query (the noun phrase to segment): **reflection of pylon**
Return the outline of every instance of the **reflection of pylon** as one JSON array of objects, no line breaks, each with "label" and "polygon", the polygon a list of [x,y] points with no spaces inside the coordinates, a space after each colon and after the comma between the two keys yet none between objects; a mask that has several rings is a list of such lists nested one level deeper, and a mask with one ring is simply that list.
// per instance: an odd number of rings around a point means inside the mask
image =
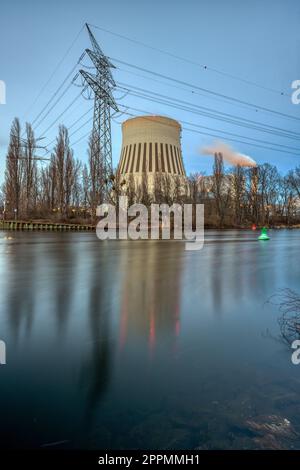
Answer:
[{"label": "reflection of pylon", "polygon": [[93,126],[91,148],[91,158],[94,168],[94,173],[97,183],[96,194],[97,198],[96,205],[108,200],[111,192],[113,178],[112,155],[111,132],[111,107],[118,113],[118,108],[112,94],[112,91],[115,85],[110,69],[115,67],[103,53],[88,25],[86,25],[93,49],[94,50],[86,50],[96,69],[96,74],[94,75],[83,70],[79,70],[86,83],[94,93],[94,111]]}]

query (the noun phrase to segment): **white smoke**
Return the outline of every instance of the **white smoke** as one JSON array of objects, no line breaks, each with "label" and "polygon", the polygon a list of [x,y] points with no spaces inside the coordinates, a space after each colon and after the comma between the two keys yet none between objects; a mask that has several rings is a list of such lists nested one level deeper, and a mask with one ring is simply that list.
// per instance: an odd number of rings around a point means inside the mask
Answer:
[{"label": "white smoke", "polygon": [[219,141],[216,141],[212,146],[208,147],[204,147],[200,150],[202,154],[214,155],[216,153],[221,153],[224,160],[233,165],[236,166],[238,165],[244,167],[256,167],[257,163],[250,157],[246,155],[235,152],[229,145]]}]

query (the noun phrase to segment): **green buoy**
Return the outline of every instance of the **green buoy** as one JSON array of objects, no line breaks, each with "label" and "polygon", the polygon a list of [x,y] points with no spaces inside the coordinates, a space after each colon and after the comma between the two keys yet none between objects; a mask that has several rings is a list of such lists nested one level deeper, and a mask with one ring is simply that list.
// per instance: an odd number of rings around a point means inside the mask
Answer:
[{"label": "green buoy", "polygon": [[261,233],[259,237],[258,236],[258,240],[268,240],[270,239],[267,233],[267,230],[264,226],[261,231]]}]

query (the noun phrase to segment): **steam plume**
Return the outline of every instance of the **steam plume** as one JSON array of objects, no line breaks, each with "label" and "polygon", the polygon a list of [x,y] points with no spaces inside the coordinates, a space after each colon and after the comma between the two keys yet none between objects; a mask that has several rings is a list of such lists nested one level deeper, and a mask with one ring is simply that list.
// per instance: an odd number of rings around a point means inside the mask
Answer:
[{"label": "steam plume", "polygon": [[208,147],[201,148],[201,153],[204,154],[214,155],[216,153],[222,153],[223,159],[233,165],[237,166],[237,165],[245,167],[256,167],[257,163],[250,157],[246,155],[235,152],[230,146],[222,142],[215,142],[212,146]]}]

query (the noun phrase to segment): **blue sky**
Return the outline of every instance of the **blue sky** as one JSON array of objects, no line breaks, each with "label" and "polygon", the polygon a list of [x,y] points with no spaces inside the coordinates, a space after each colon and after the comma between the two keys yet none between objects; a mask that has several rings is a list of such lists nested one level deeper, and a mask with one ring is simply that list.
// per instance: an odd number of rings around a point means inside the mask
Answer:
[{"label": "blue sky", "polygon": [[[0,21],[0,79],[7,83],[7,105],[0,105],[0,181],[2,181],[10,126],[13,118],[18,115],[22,122],[33,121],[75,64],[84,49],[90,46],[86,30],[82,32],[39,98],[32,107],[38,94],[50,77],[85,22],[113,31],[217,70],[263,86],[284,92],[285,96],[179,60],[96,29],[94,33],[104,52],[111,57],[214,91],[300,118],[300,105],[293,105],[290,98],[292,81],[300,78],[300,2],[296,0],[254,0],[246,2],[235,0],[151,0],[129,0],[41,1],[1,0]],[[115,79],[130,86],[143,88],[202,106],[294,132],[300,132],[300,122],[232,103],[207,94],[192,93],[192,89],[167,82],[155,81],[145,78],[147,74],[116,63]],[[115,96],[119,104],[143,110],[153,114],[160,114],[214,129],[217,135],[224,131],[300,149],[299,141],[243,127],[140,99],[116,90]],[[44,143],[49,144],[55,137],[60,121],[68,127],[93,105],[81,97],[48,132],[44,133],[79,93],[80,89],[72,85],[62,99],[36,129],[37,136],[45,136]],[[209,175],[212,165],[211,157],[200,156],[200,148],[212,143],[215,138],[183,130],[182,137],[183,154],[187,172],[204,171]],[[240,152],[249,155],[261,164],[266,161],[276,164],[282,173],[300,163],[300,156],[281,153],[229,141],[224,136],[223,140]],[[121,122],[129,116],[123,115],[113,121],[112,131],[114,165],[118,162],[121,143]],[[74,146],[75,157],[86,160],[86,138]],[[89,130],[90,122],[71,137],[71,142],[75,142]],[[76,130],[90,118],[88,113],[72,130]]]}]

